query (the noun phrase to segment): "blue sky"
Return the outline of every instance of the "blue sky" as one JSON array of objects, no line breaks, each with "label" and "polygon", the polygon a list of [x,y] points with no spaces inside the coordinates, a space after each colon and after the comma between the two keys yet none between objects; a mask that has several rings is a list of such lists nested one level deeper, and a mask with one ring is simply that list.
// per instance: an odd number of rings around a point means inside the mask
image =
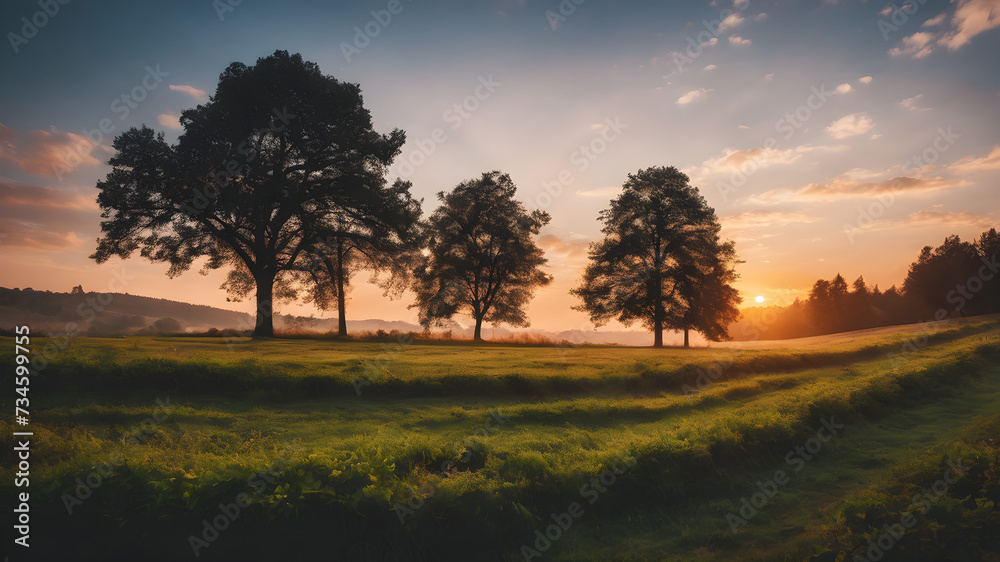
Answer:
[{"label": "blue sky", "polygon": [[[5,2],[0,9],[0,28],[7,38],[0,48],[0,248],[5,266],[0,285],[64,291],[81,282],[87,290],[104,290],[119,262],[98,266],[88,259],[100,229],[94,184],[108,172],[111,136],[143,122],[177,139],[176,115],[214,92],[219,73],[232,61],[250,63],[279,49],[300,53],[340,80],[359,83],[378,130],[404,129],[409,141],[392,173],[410,178],[428,214],[436,204],[434,194],[494,168],[510,173],[525,204],[554,216],[541,239],[556,283],[540,291],[529,311],[535,327],[549,329],[586,327],[585,315],[568,310],[586,258],[586,245],[600,234],[596,218],[631,171],[655,165],[674,165],[688,173],[720,216],[742,259],[740,291],[776,304],[804,295],[815,279],[841,273],[887,287],[900,282],[922,246],[939,244],[948,233],[970,238],[997,223],[996,207],[1000,162],[999,0],[919,1],[894,5],[871,1],[646,3],[601,1],[371,2],[186,2],[59,2],[54,16],[39,16],[47,2]],[[169,281],[165,267],[135,258],[123,264],[133,277],[131,293],[230,307],[218,287],[222,275],[191,272]],[[358,278],[349,316],[414,320],[407,296],[392,303]],[[112,132],[95,145],[83,135],[103,125]],[[44,22],[33,36],[21,18]],[[134,92],[143,97],[129,108],[121,98]],[[288,305],[286,312],[309,313],[305,307]]]}]

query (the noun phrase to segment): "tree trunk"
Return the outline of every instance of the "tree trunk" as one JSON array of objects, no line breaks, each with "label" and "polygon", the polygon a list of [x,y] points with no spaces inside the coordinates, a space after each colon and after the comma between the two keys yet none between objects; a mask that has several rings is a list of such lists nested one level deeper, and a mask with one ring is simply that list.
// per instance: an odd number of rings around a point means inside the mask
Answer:
[{"label": "tree trunk", "polygon": [[274,338],[272,298],[273,293],[274,273],[263,272],[255,275],[256,289],[256,322],[253,337],[258,338]]},{"label": "tree trunk", "polygon": [[662,336],[663,329],[662,320],[657,312],[654,319],[654,341],[653,348],[663,348],[663,334]]},{"label": "tree trunk", "polygon": [[344,256],[342,240],[338,239],[337,244],[337,269],[336,273],[337,281],[338,303],[338,313],[339,317],[338,326],[338,334],[341,336],[347,336],[346,311],[346,300],[344,288],[344,266],[343,262]]},{"label": "tree trunk", "polygon": [[477,317],[476,320],[474,335],[474,341],[479,342],[483,341],[481,335],[482,321],[482,317]]},{"label": "tree trunk", "polygon": [[684,329],[684,348],[689,348],[689,330],[686,326]]}]

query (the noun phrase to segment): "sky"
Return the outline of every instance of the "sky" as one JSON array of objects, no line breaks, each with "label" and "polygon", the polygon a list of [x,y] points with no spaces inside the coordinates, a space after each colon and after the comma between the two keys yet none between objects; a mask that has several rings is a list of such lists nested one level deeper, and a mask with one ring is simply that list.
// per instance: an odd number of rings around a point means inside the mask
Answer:
[{"label": "sky", "polygon": [[[938,245],[951,233],[968,240],[999,224],[997,208],[1000,167],[1000,0],[924,0],[895,4],[861,0],[634,2],[603,0],[543,0],[314,2],[239,0],[149,2],[3,1],[0,14],[0,226],[0,286],[68,292],[75,285],[251,311],[252,302],[227,302],[220,271],[199,275],[199,266],[171,280],[166,265],[134,257],[98,265],[90,258],[100,233],[96,183],[108,173],[112,138],[131,127],[148,124],[174,143],[180,134],[179,113],[209,99],[225,66],[237,61],[249,64],[279,49],[301,54],[338,80],[359,83],[377,131],[405,130],[408,140],[390,173],[409,180],[428,215],[437,205],[436,194],[493,169],[510,174],[525,205],[553,216],[538,238],[555,281],[539,291],[527,310],[534,329],[591,329],[569,290],[579,284],[589,243],[601,237],[598,215],[618,193],[628,174],[652,166],[674,166],[687,173],[720,218],[724,237],[734,240],[741,260],[738,287],[747,304],[786,304],[807,294],[814,280],[841,274],[887,288],[901,283],[923,245]],[[416,321],[410,293],[391,301],[361,275],[349,295],[348,318]],[[283,313],[336,317],[293,302],[277,307]]]}]

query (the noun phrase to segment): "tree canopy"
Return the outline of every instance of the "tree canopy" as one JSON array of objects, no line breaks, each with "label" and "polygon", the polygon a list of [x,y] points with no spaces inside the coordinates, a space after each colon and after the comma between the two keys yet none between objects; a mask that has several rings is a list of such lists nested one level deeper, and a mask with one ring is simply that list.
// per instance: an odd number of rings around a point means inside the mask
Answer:
[{"label": "tree canopy", "polygon": [[661,347],[663,329],[683,330],[688,345],[688,331],[695,330],[713,340],[727,339],[726,327],[739,316],[737,306],[741,299],[730,284],[737,278],[734,267],[737,260],[733,243],[720,241],[720,226],[713,210],[685,175],[673,167],[653,167],[629,174],[621,193],[599,216],[605,238],[590,245],[589,262],[580,286],[571,291],[584,302],[575,309],[587,312],[594,323],[600,325],[614,318],[627,325],[639,322],[654,333],[654,346]]},{"label": "tree canopy", "polygon": [[540,269],[547,262],[533,238],[551,218],[547,213],[537,210],[530,212],[515,198],[516,187],[509,176],[498,171],[486,172],[479,178],[462,182],[449,193],[437,193],[441,205],[429,218],[427,231],[428,247],[415,273],[416,306],[422,326],[441,325],[458,313],[466,313],[475,319],[474,339],[480,342],[483,322],[524,327],[530,325],[524,309],[536,289],[551,282],[551,277]]},{"label": "tree canopy", "polygon": [[113,169],[99,185],[98,202],[103,212],[102,233],[93,257],[100,263],[114,256],[128,258],[137,250],[147,260],[170,263],[169,276],[186,271],[198,258],[206,258],[205,269],[230,268],[233,273],[226,288],[240,292],[242,274],[249,274],[256,292],[257,318],[255,336],[273,336],[272,306],[274,282],[279,273],[301,268],[306,250],[337,233],[332,217],[338,214],[359,221],[378,224],[383,198],[378,192],[386,170],[406,138],[400,129],[383,136],[373,130],[371,116],[363,104],[360,87],[322,74],[316,64],[281,50],[251,66],[233,62],[221,75],[216,92],[208,102],[183,112],[180,121],[185,131],[172,147],[149,127],[131,128],[114,139],[115,154],[109,162]]}]

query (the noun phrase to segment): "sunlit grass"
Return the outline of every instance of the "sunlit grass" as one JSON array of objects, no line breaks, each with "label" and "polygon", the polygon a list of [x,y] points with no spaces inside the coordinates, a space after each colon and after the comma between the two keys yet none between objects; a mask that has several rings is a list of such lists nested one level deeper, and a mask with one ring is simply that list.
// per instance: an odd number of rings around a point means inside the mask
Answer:
[{"label": "sunlit grass", "polygon": [[[501,517],[515,543],[552,510],[578,498],[578,486],[622,457],[636,460],[638,466],[601,502],[614,529],[634,519],[634,529],[614,539],[616,549],[656,559],[656,553],[715,556],[740,543],[762,553],[809,548],[823,538],[820,529],[799,529],[795,545],[781,546],[786,521],[817,516],[785,490],[774,501],[779,508],[763,514],[738,537],[726,533],[725,514],[759,475],[775,470],[789,448],[815,432],[819,418],[830,416],[864,427],[863,446],[831,444],[829,460],[812,467],[800,481],[812,499],[833,507],[841,494],[862,492],[846,483],[857,477],[892,482],[894,466],[913,466],[924,444],[942,440],[944,428],[961,429],[973,413],[999,405],[997,378],[981,378],[1000,348],[1000,326],[994,322],[940,333],[900,360],[895,356],[912,335],[895,334],[782,350],[648,349],[590,346],[575,347],[434,345],[296,340],[257,341],[230,346],[221,338],[78,339],[51,360],[33,382],[33,428],[40,446],[33,453],[33,475],[56,498],[101,464],[120,454],[124,461],[109,482],[151,482],[163,488],[147,508],[165,510],[183,482],[186,497],[203,497],[207,510],[217,489],[246,489],[253,475],[280,464],[279,482],[256,501],[270,518],[292,495],[301,501],[387,511],[416,497],[428,503],[400,531],[399,541],[425,537],[431,550],[443,548],[439,521],[460,516],[466,526],[481,517]],[[560,550],[572,558],[608,551],[585,532],[562,541]],[[681,391],[714,365],[720,367],[718,379],[690,396]],[[370,361],[379,361],[381,376],[355,392],[357,378]],[[167,398],[173,409],[161,423],[141,426]],[[959,400],[974,388],[978,410],[962,410]],[[924,417],[923,429],[912,430],[900,416]],[[445,480],[432,474],[450,462],[454,469]],[[838,520],[841,508],[828,507],[826,525]],[[996,431],[988,420],[975,429],[984,436]],[[943,405],[929,421],[926,405]],[[0,435],[10,435],[12,428],[3,420]],[[117,497],[109,483],[104,497]],[[141,443],[128,442],[138,429]]]}]

